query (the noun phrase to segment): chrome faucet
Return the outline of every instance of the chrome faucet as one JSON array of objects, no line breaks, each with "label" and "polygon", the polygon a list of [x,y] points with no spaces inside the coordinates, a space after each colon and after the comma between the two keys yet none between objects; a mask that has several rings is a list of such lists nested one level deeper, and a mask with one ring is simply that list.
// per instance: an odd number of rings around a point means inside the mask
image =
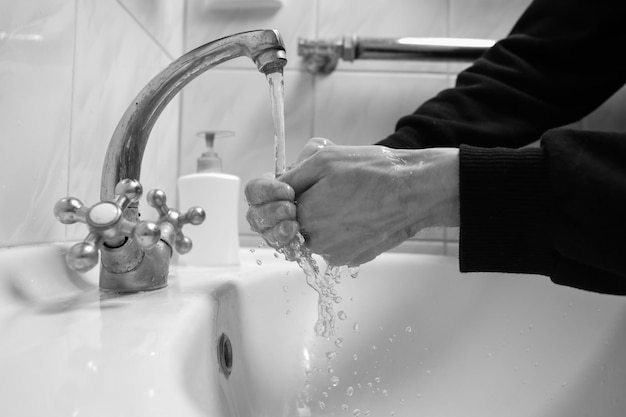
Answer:
[{"label": "chrome faucet", "polygon": [[156,222],[138,221],[138,202],[143,190],[139,182],[142,159],[150,133],[156,121],[166,106],[179,91],[200,74],[219,64],[240,56],[247,56],[255,62],[259,71],[265,74],[281,71],[287,62],[283,41],[276,30],[258,30],[237,34],[219,39],[194,49],[173,62],[146,85],[131,103],[122,117],[110,141],[103,166],[101,186],[101,202],[89,208],[73,197],[62,198],[55,206],[54,212],[57,219],[65,224],[80,222],[88,224],[89,234],[85,240],[71,247],[65,258],[69,267],[83,273],[98,264],[98,249],[101,253],[100,288],[120,292],[133,292],[151,290],[166,286],[169,272],[169,262],[174,246],[179,253],[185,253],[191,250],[191,241],[181,233],[183,224],[201,224],[205,216],[204,209],[193,207],[183,214],[167,207],[165,194],[159,190],[151,190],[147,196],[148,204],[156,209],[159,216]]}]

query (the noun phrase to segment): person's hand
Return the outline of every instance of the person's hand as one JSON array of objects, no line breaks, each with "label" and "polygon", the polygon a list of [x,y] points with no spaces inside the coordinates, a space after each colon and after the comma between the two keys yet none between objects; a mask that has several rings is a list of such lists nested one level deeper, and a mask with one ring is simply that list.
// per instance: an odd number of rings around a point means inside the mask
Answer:
[{"label": "person's hand", "polygon": [[[279,180],[266,178],[256,178],[247,183],[245,189],[245,196],[250,206],[247,212],[247,220],[254,232],[260,233],[268,245],[277,249],[283,248],[295,238],[300,229],[296,217],[295,192],[291,186]],[[296,165],[315,153],[324,146],[333,144],[324,138],[314,138],[307,143],[298,158]]]},{"label": "person's hand", "polygon": [[246,216],[252,230],[261,234],[266,242],[272,247],[279,249],[285,246],[295,237],[299,230],[299,226],[296,220],[295,191],[287,184],[274,179],[262,178],[256,178],[246,184],[245,192],[246,198],[250,206]]},{"label": "person's hand", "polygon": [[[328,141],[313,138],[306,147],[299,163],[278,179],[285,185],[278,185],[278,181],[264,187],[252,186],[266,195],[273,195],[278,189],[287,190],[286,185],[290,186],[297,203],[290,211],[272,215],[265,211],[256,210],[256,216],[265,216],[264,232],[288,242],[295,228],[286,228],[285,222],[291,226],[296,219],[311,251],[322,255],[331,265],[357,265],[370,261],[383,252],[399,244],[425,227],[458,225],[458,150],[454,148],[415,150],[396,150],[378,146],[349,147],[335,146]],[[293,203],[293,197],[279,192],[283,200],[274,198],[272,202],[284,206]],[[297,207],[296,217],[292,210]]]},{"label": "person's hand", "polygon": [[[249,181],[246,185],[245,192],[246,198],[250,206],[247,213],[247,220],[252,230],[260,234],[268,244],[278,250],[285,247],[295,239],[300,229],[296,214],[295,192],[291,186],[279,179],[259,178]],[[323,138],[314,138],[309,140],[301,152],[295,164],[287,169],[291,169],[326,146],[336,146],[330,141]]]}]

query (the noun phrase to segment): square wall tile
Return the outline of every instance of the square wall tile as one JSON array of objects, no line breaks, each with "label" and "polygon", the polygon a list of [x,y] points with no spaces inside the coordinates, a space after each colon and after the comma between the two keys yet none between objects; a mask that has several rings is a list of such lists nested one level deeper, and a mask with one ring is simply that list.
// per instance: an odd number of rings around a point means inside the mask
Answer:
[{"label": "square wall tile", "polygon": [[415,111],[419,105],[449,85],[449,79],[446,75],[424,74],[337,72],[327,77],[318,79],[316,83],[316,94],[314,135],[324,137],[342,145],[368,145],[385,138],[395,131],[395,126],[399,118]]},{"label": "square wall tile", "polygon": [[[451,0],[450,21],[450,37],[490,39],[496,41],[507,36],[513,26],[532,0]],[[472,63],[452,63],[449,68],[451,73],[457,74],[468,67]]]},{"label": "square wall tile", "polygon": [[[254,70],[249,71],[214,68],[193,81],[183,93],[183,117],[182,122],[180,168],[181,176],[196,172],[196,160],[206,149],[203,139],[196,135],[198,131],[215,130],[235,131],[235,136],[215,141],[215,151],[221,156],[224,172],[241,177],[241,188],[239,206],[239,230],[241,234],[252,233],[245,218],[247,203],[244,198],[244,186],[250,179],[274,173],[274,134],[268,83],[264,75]],[[313,95],[313,82],[310,74],[287,70],[284,75],[285,85],[286,155],[287,164],[293,162],[312,133]]]},{"label": "square wall tile", "polygon": [[498,40],[506,36],[510,31],[515,23],[531,2],[533,0],[450,0],[450,31],[449,36],[453,37],[474,38],[482,38]]},{"label": "square wall tile", "polygon": [[120,4],[136,21],[139,26],[151,37],[157,45],[161,47],[171,59],[175,59],[184,53],[184,17],[185,1],[157,0],[118,0]]},{"label": "square wall tile", "polygon": [[0,246],[40,243],[62,240],[65,228],[53,218],[53,206],[58,199],[66,194],[68,177],[67,165],[70,135],[72,75],[72,60],[74,40],[74,1],[58,0],[31,2],[11,0],[4,2],[0,22],[0,147],[0,199],[2,203],[2,215],[0,219]]},{"label": "square wall tile", "polygon": [[[329,39],[340,38],[345,35],[354,35],[365,38],[433,37],[448,37],[448,2],[439,0],[374,0],[364,3],[359,0],[319,0],[319,27],[317,37],[321,39]],[[447,64],[428,61],[357,60],[351,63],[340,61],[336,71],[356,71],[445,72]]]},{"label": "square wall tile", "polygon": [[[71,156],[70,165],[71,169],[69,192],[80,199],[88,206],[100,201],[100,185],[103,162],[109,141],[122,115],[142,88],[156,75],[170,63],[171,59],[163,50],[117,2],[109,1],[86,0],[78,2],[77,17],[77,38],[75,58],[75,74]],[[177,169],[179,99],[175,98],[165,109],[152,131],[143,159],[141,181],[146,192],[152,188],[160,188],[170,195],[175,195],[175,184]],[[82,237],[86,229],[82,227],[68,227],[69,238]],[[141,203],[142,210],[148,220],[156,218],[154,210]],[[111,22],[115,22],[116,30],[111,31]]]},{"label": "square wall tile", "polygon": [[[297,68],[297,36],[312,37],[315,33],[316,1],[304,1],[286,0],[281,8],[265,10],[246,9],[218,10],[211,7],[211,0],[194,0],[187,3],[186,33],[185,46],[187,51],[211,41],[230,35],[246,31],[262,29],[275,29],[279,31],[284,41],[288,60],[287,68],[292,69]],[[221,65],[221,68],[255,68],[248,58],[244,58],[227,62]]]},{"label": "square wall tile", "polygon": [[590,130],[609,131],[618,131],[622,132],[626,131],[626,119],[625,115],[626,103],[626,86],[619,90],[597,109],[585,118],[583,120],[583,124],[584,128]]}]

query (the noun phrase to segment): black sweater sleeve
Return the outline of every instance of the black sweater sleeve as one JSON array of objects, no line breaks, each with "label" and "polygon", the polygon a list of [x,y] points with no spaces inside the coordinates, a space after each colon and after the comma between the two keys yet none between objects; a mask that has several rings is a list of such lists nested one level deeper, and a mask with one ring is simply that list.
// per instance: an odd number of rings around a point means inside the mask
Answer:
[{"label": "black sweater sleeve", "polygon": [[[618,0],[535,0],[519,20],[508,37],[499,42],[473,65],[459,75],[455,88],[445,90],[419,107],[416,112],[399,120],[396,132],[378,144],[396,148],[416,148],[442,146],[460,146],[460,208],[461,212],[460,265],[462,271],[499,271],[545,274],[557,283],[598,292],[626,294],[626,246],[623,242],[626,223],[626,134],[578,131],[554,128],[577,120],[593,110],[626,82],[626,66],[618,56],[626,37],[623,25],[626,18],[626,2]],[[543,139],[539,148],[519,148],[539,138]]]},{"label": "black sweater sleeve", "polygon": [[623,237],[626,233],[626,134],[574,131],[555,129],[544,134],[540,148],[485,148],[460,145],[460,196],[461,204],[460,253],[460,269],[465,272],[489,271],[529,273],[547,275],[556,283],[602,293],[626,294],[626,247]]},{"label": "black sweater sleeve", "polygon": [[470,67],[458,75],[455,88],[445,90],[421,105],[414,113],[400,119],[394,133],[379,144],[399,148],[471,145],[487,147],[499,146],[517,147],[536,141],[546,130],[576,121],[596,108],[626,82],[626,60],[620,58],[626,42],[626,2],[619,0],[535,0],[524,13],[506,38],[498,42]]}]

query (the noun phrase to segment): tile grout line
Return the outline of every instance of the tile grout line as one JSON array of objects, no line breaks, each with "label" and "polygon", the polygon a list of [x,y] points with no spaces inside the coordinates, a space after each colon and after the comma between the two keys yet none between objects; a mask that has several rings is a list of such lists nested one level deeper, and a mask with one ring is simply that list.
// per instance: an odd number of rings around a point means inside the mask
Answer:
[{"label": "tile grout line", "polygon": [[119,0],[115,0],[118,4],[125,12],[141,29],[157,46],[168,58],[171,62],[177,58],[173,56],[169,52],[151,32],[145,27],[127,7]]},{"label": "tile grout line", "polygon": [[[72,59],[71,82],[71,87],[69,115],[69,136],[68,141],[67,164],[66,189],[66,195],[71,195],[70,190],[72,170],[73,139],[74,119],[74,103],[76,92],[76,68],[77,62],[78,24],[79,12],[78,14],[79,0],[74,0],[74,31],[73,42]],[[68,226],[65,224],[63,235],[66,242],[68,238]]]}]

